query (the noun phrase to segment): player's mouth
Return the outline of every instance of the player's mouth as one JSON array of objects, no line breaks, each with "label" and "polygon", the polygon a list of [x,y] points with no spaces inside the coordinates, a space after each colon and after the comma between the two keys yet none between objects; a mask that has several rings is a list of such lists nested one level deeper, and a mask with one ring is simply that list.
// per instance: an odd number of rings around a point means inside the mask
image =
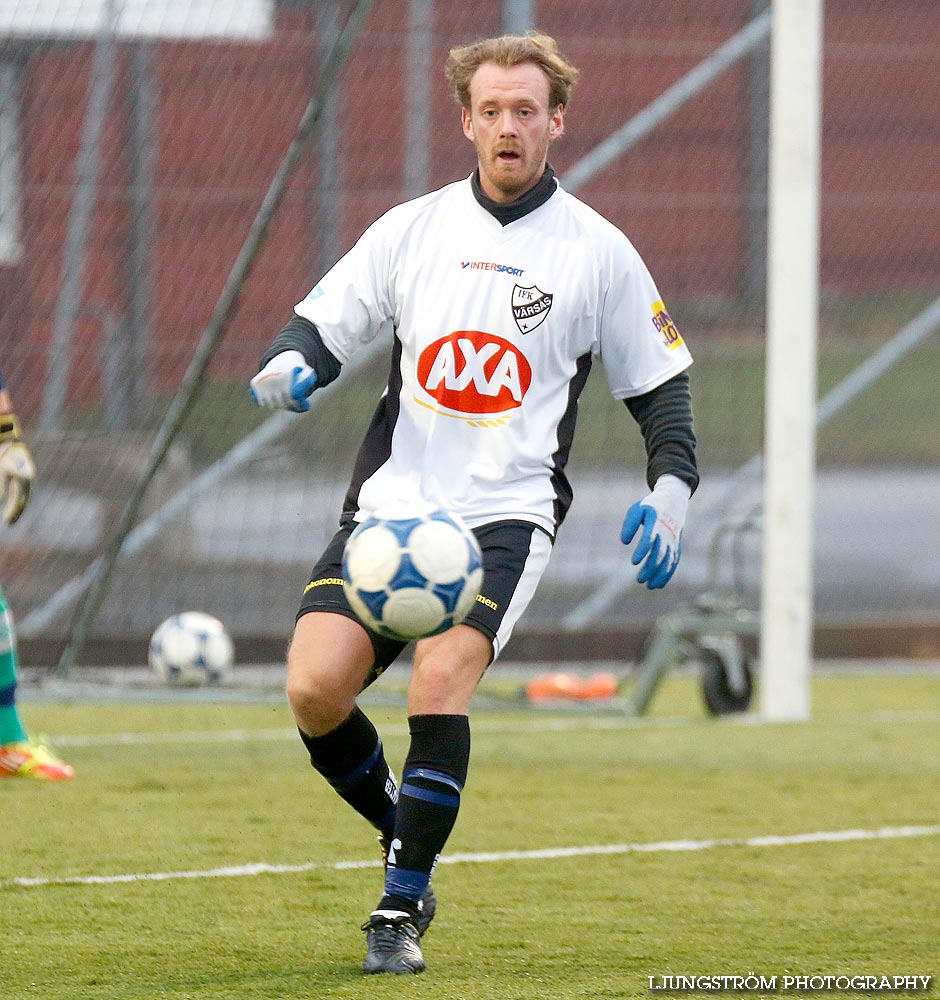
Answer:
[{"label": "player's mouth", "polygon": [[521,154],[516,150],[505,150],[497,151],[496,158],[499,162],[506,163],[513,163],[519,161],[521,158]]}]

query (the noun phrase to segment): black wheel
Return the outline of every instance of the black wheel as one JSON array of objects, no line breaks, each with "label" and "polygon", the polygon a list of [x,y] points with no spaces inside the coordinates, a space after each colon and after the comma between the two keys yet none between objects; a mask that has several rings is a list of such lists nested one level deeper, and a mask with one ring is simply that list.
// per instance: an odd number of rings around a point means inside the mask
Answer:
[{"label": "black wheel", "polygon": [[696,653],[696,658],[701,664],[701,681],[703,697],[708,711],[715,716],[746,711],[750,704],[753,692],[753,676],[749,656],[742,650],[736,650],[737,665],[730,663],[720,654],[713,649],[699,648]]}]

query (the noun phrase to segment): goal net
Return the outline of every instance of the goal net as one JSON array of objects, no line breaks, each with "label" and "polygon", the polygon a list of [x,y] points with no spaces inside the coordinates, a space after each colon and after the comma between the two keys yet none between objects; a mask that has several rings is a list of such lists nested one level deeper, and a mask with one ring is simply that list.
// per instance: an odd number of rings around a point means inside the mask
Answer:
[{"label": "goal net", "polygon": [[[16,616],[26,664],[55,663],[69,635],[75,608],[145,466],[150,448],[352,3],[293,0],[139,0],[129,3],[3,0],[0,7],[0,365],[40,471],[31,504],[18,525],[0,530],[0,580]],[[732,588],[749,607],[760,598],[760,538],[744,536],[715,560],[715,531],[759,505],[763,417],[767,209],[769,19],[761,2],[543,0],[526,5],[582,72],[552,162],[561,181],[628,234],[649,266],[696,361],[691,376],[703,484],[691,506],[680,569],[665,592],[641,589],[617,536],[626,507],[646,493],[640,432],[596,370],[585,389],[569,468],[576,497],[545,578],[506,655],[631,658],[655,619],[711,587]],[[218,616],[233,634],[240,660],[280,660],[312,562],[334,530],[355,453],[388,373],[388,343],[381,344],[315,400],[312,414],[272,417],[251,405],[246,386],[270,340],[318,278],[380,213],[403,200],[469,174],[475,162],[441,72],[449,47],[502,31],[512,5],[377,0],[276,216],[188,417],[157,473],[88,635],[83,662],[143,662],[148,635],[168,614],[195,608]],[[818,439],[816,622],[855,624],[937,619],[940,581],[913,551],[886,564],[863,551],[874,536],[935,502],[940,451],[935,415],[940,254],[937,107],[940,103],[940,10],[932,0],[880,5],[829,0],[825,10],[819,386],[822,396],[913,324],[920,324],[870,386],[829,414]]]}]

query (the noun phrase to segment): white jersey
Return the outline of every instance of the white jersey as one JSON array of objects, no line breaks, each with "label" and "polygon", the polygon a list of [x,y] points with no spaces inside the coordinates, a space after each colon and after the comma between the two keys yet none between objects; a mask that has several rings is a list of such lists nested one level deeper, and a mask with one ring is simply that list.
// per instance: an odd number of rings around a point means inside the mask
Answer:
[{"label": "white jersey", "polygon": [[572,501],[564,469],[573,436],[577,400],[595,357],[603,364],[613,396],[622,399],[646,393],[685,369],[693,360],[667,312],[649,272],[631,243],[615,226],[559,187],[545,203],[505,227],[478,203],[468,179],[396,207],[375,222],[294,311],[316,324],[327,348],[342,364],[389,325],[395,334],[389,383],[359,454],[345,510],[359,520],[389,501],[422,497],[462,516],[471,527],[506,518],[533,522],[553,535]]}]

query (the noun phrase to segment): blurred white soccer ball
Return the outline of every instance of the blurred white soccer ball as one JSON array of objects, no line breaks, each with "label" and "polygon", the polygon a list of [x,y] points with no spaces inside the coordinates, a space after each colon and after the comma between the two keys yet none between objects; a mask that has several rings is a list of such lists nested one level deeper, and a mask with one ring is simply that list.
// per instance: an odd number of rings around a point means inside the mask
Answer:
[{"label": "blurred white soccer ball", "polygon": [[233,643],[221,621],[204,612],[190,611],[171,616],[156,629],[150,640],[148,658],[150,666],[160,679],[172,686],[197,686],[220,683],[230,677],[234,654]]},{"label": "blurred white soccer ball", "polygon": [[386,637],[402,640],[418,639],[442,632],[463,620],[473,607],[483,579],[482,556],[475,536],[458,517],[428,503],[418,503],[383,508],[359,524],[347,540],[343,560],[344,591],[353,609],[366,625]]}]

